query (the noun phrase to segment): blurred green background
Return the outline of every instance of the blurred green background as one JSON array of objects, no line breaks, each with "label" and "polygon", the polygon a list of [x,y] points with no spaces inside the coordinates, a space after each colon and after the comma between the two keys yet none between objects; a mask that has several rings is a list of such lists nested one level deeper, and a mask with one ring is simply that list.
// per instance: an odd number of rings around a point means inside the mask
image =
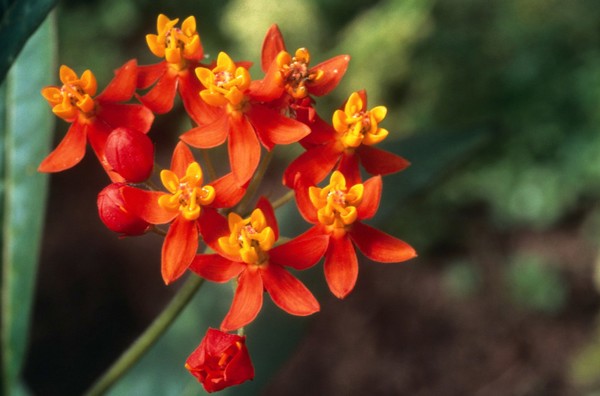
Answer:
[{"label": "blurred green background", "polygon": [[[133,57],[142,65],[157,62],[145,45],[144,34],[155,33],[158,12],[173,18],[195,15],[206,54],[212,59],[223,49],[234,58],[254,61],[253,76],[259,78],[260,44],[269,25],[278,23],[290,52],[301,46],[310,49],[313,65],[339,53],[353,57],[342,83],[330,96],[318,101],[318,111],[326,121],[352,91],[367,89],[370,107],[381,104],[389,108],[384,125],[391,133],[382,146],[412,161],[410,169],[385,178],[381,211],[372,223],[415,246],[420,258],[400,265],[380,265],[363,260],[357,289],[341,303],[328,294],[319,268],[301,275],[322,302],[322,311],[310,318],[288,317],[268,304],[255,323],[247,328],[249,347],[258,372],[255,380],[223,394],[305,395],[310,394],[351,395],[567,395],[600,393],[600,327],[596,328],[600,274],[597,267],[600,230],[600,9],[596,1],[518,0],[489,1],[475,0],[295,0],[283,2],[231,0],[159,2],[151,0],[64,1],[57,6],[58,61],[80,72],[91,68],[103,88],[116,68]],[[78,168],[52,176],[36,293],[31,341],[23,373],[24,384],[34,395],[80,394],[163,307],[178,286],[163,287],[158,271],[160,239],[151,237],[119,240],[102,227],[96,216],[95,197],[107,181],[89,155]],[[111,395],[158,395],[203,394],[183,367],[183,362],[209,326],[217,327],[230,302],[230,288],[212,285],[202,290],[168,335]],[[160,148],[157,160],[166,164],[174,141],[189,125],[181,112],[158,117],[151,136]],[[289,235],[305,227],[292,207],[278,212]],[[62,137],[67,125],[58,121],[55,143]]]}]

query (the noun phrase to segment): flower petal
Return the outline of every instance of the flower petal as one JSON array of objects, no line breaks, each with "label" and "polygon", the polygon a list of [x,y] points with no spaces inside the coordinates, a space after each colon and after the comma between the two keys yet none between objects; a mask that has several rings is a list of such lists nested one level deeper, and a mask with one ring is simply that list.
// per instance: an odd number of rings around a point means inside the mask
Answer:
[{"label": "flower petal", "polygon": [[157,114],[163,114],[168,112],[173,108],[174,100],[177,90],[177,81],[178,83],[177,73],[170,69],[160,77],[155,85],[144,95],[139,97],[139,100],[153,112]]},{"label": "flower petal", "polygon": [[247,266],[243,263],[229,260],[217,254],[203,254],[199,255],[196,255],[189,268],[194,272],[206,279],[215,282],[223,283],[228,281],[234,277],[239,275]]},{"label": "flower petal", "polygon": [[416,257],[416,252],[410,245],[388,234],[360,222],[355,222],[349,232],[352,239],[363,254],[371,260],[384,263],[395,263],[404,261]]},{"label": "flower petal", "polygon": [[112,182],[122,182],[126,180],[123,177],[113,170],[113,168],[106,158],[105,152],[107,139],[112,130],[105,122],[93,122],[88,124],[86,129],[88,141],[101,165],[109,176]]},{"label": "flower petal", "polygon": [[156,82],[168,69],[168,65],[166,61],[164,61],[151,65],[138,66],[137,87],[139,89],[145,89]]},{"label": "flower petal", "polygon": [[353,289],[356,283],[358,276],[358,260],[353,246],[349,237],[346,233],[344,236],[336,238],[330,237],[328,252],[327,250],[324,266],[325,277],[331,291],[335,296],[341,299],[347,296]]},{"label": "flower petal", "polygon": [[212,123],[193,128],[180,136],[180,139],[192,146],[198,148],[210,148],[218,146],[225,142],[229,133],[229,117],[223,116],[215,119]]},{"label": "flower petal", "polygon": [[252,177],[260,161],[261,153],[261,148],[254,129],[244,115],[238,120],[230,119],[229,126],[229,139],[228,144],[229,158],[231,169],[239,184],[244,184]]},{"label": "flower petal", "polygon": [[126,63],[120,68],[115,71],[115,76],[103,92],[98,95],[97,100],[111,102],[122,102],[131,99],[135,91],[137,83],[137,78],[138,69],[136,60],[132,59]]},{"label": "flower petal", "polygon": [[303,283],[296,278],[282,267],[273,263],[269,263],[267,267],[261,271],[265,288],[270,295],[275,304],[285,311],[293,315],[304,316],[314,313],[320,310],[320,305],[314,296]]},{"label": "flower petal", "polygon": [[217,252],[221,255],[233,261],[240,258],[238,257],[228,256],[220,247],[217,240],[221,237],[230,235],[230,231],[227,218],[219,214],[214,208],[207,207],[202,209],[202,213],[198,220],[200,227],[200,232],[201,232],[205,243],[213,250]]},{"label": "flower petal", "polygon": [[198,247],[198,231],[196,222],[185,220],[182,216],[178,216],[171,224],[168,231],[163,244],[161,258],[161,272],[164,281],[167,285],[179,278],[183,274],[195,257]]},{"label": "flower petal", "polygon": [[105,102],[101,102],[98,112],[98,118],[101,118],[105,122],[113,129],[119,127],[123,127],[144,133],[147,133],[150,129],[154,120],[154,115],[150,109],[143,105],[139,104],[122,104]]},{"label": "flower petal", "polygon": [[266,224],[272,229],[274,233],[275,241],[279,239],[279,230],[277,220],[272,206],[268,199],[263,196],[261,196],[256,204],[256,208],[261,210],[265,218]]},{"label": "flower petal", "polygon": [[296,109],[296,118],[310,127],[311,133],[302,139],[301,139],[300,143],[304,148],[309,148],[315,145],[320,145],[336,139],[336,132],[331,124],[326,122],[317,114],[310,116],[310,112],[306,111],[301,112]]},{"label": "flower petal", "polygon": [[225,317],[221,325],[221,330],[226,331],[232,331],[244,326],[254,320],[258,314],[262,306],[263,300],[263,282],[259,271],[247,269],[242,272],[238,278],[238,285],[236,289],[231,308]]},{"label": "flower petal", "polygon": [[372,218],[376,213],[379,207],[382,190],[382,180],[381,176],[375,176],[370,178],[363,183],[364,187],[362,201],[358,207],[358,214],[357,218],[360,220]]},{"label": "flower petal", "polygon": [[235,176],[231,172],[210,183],[215,189],[215,199],[211,205],[212,206],[218,208],[229,208],[234,206],[242,199],[246,192],[247,184],[240,186]]},{"label": "flower petal", "polygon": [[295,197],[297,206],[300,213],[303,218],[308,222],[313,224],[317,224],[319,223],[317,214],[317,210],[310,200],[309,195],[309,187],[312,185],[307,183],[300,177],[294,184]]},{"label": "flower petal", "polygon": [[357,150],[360,161],[365,169],[369,174],[376,175],[378,174],[383,175],[391,174],[403,170],[409,166],[411,163],[402,157],[387,151],[379,149],[373,146],[361,145]]},{"label": "flower petal", "polygon": [[285,46],[283,37],[277,25],[278,24],[273,24],[268,30],[266,34],[262,45],[261,56],[261,67],[262,71],[266,73],[269,68],[279,53],[281,51],[285,50]]},{"label": "flower petal", "polygon": [[194,73],[192,68],[189,67],[184,71],[179,72],[179,79],[178,90],[186,111],[192,120],[198,125],[205,125],[214,122],[218,117],[223,115],[222,109],[208,104],[200,97],[199,92],[204,89],[204,88]]},{"label": "flower petal", "polygon": [[324,180],[334,167],[341,157],[341,153],[336,150],[335,142],[310,148],[295,159],[285,170],[283,178],[283,184],[293,189],[298,177],[302,178],[308,185],[315,185]]},{"label": "flower petal", "polygon": [[166,210],[158,204],[159,197],[166,194],[165,193],[156,191],[148,191],[128,186],[122,186],[122,195],[127,207],[135,215],[141,218],[145,221],[152,224],[164,224],[172,221],[179,212],[177,211],[172,212]]},{"label": "flower petal", "polygon": [[362,182],[359,166],[359,159],[355,152],[344,152],[341,157],[341,159],[337,169],[344,175],[347,185],[352,186],[350,185],[358,184]]},{"label": "flower petal", "polygon": [[186,144],[182,142],[178,142],[173,152],[171,161],[170,166],[170,170],[174,173],[181,178],[185,176],[188,167],[191,163],[195,162],[192,152]]},{"label": "flower petal", "polygon": [[71,168],[81,161],[85,154],[86,148],[86,125],[80,123],[77,120],[72,123],[59,145],[41,162],[37,170],[41,172],[59,172]]},{"label": "flower petal", "polygon": [[277,144],[290,144],[298,141],[310,133],[310,128],[298,121],[284,116],[273,110],[261,105],[253,105],[247,113],[250,121],[256,130],[263,144],[270,150]]},{"label": "flower petal", "polygon": [[298,270],[304,270],[316,264],[323,256],[327,249],[329,242],[329,235],[322,235],[318,227],[313,227],[305,233],[281,245],[275,247],[269,251],[270,262],[284,266],[288,266]]},{"label": "flower petal", "polygon": [[253,80],[250,85],[248,95],[252,100],[260,102],[267,102],[275,100],[281,97],[284,91],[284,87],[281,76],[281,73],[277,62],[273,62],[266,72],[265,77],[261,80]]},{"label": "flower petal", "polygon": [[308,86],[309,93],[315,96],[321,96],[325,95],[335,88],[339,83],[339,82],[346,72],[350,59],[350,55],[339,55],[323,62],[311,68],[311,71],[316,70],[322,70],[325,74],[315,83],[313,83]]}]

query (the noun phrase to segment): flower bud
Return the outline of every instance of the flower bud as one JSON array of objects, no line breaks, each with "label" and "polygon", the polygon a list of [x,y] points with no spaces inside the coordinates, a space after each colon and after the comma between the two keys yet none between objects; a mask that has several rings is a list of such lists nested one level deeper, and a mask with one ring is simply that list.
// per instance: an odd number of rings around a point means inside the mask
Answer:
[{"label": "flower bud", "polygon": [[117,128],[109,134],[106,142],[105,151],[106,159],[113,169],[129,182],[141,182],[147,179],[150,175],[153,168],[154,154],[154,147],[152,142],[145,134],[125,128]]},{"label": "flower bud", "polygon": [[149,224],[126,209],[126,204],[123,198],[121,189],[126,183],[113,183],[104,188],[98,195],[97,202],[99,216],[103,223],[112,231],[126,235],[139,235],[145,232]]},{"label": "flower bud", "polygon": [[185,366],[203,385],[206,391],[210,393],[221,390],[230,386],[240,384],[254,377],[254,371],[245,342],[245,337],[226,333],[215,329],[209,328],[206,334],[198,347],[187,359]]}]

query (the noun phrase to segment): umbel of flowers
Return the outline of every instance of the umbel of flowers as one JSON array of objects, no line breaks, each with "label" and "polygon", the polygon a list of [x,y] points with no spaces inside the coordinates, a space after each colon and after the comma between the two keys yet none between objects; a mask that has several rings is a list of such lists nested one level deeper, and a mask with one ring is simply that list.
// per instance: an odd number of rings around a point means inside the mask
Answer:
[{"label": "umbel of flowers", "polygon": [[[259,315],[265,293],[283,310],[293,315],[305,316],[319,311],[320,305],[308,288],[289,271],[311,269],[323,259],[324,276],[335,297],[344,298],[354,289],[359,273],[357,250],[372,261],[387,263],[401,262],[417,256],[408,244],[363,222],[376,215],[382,192],[383,176],[400,171],[410,164],[403,158],[375,147],[390,133],[381,126],[388,110],[383,106],[368,107],[366,91],[357,89],[331,116],[323,118],[314,110],[316,101],[333,90],[345,73],[351,57],[340,55],[314,64],[314,54],[304,47],[289,53],[276,24],[267,31],[260,56],[263,79],[251,80],[249,62],[235,61],[223,51],[207,65],[193,15],[181,22],[159,14],[156,33],[145,37],[150,51],[162,60],[152,65],[139,65],[134,58],[116,70],[113,80],[97,95],[97,81],[89,69],[79,75],[64,64],[58,73],[62,85],[43,88],[41,92],[57,116],[72,124],[61,142],[39,165],[40,172],[60,172],[75,166],[85,155],[87,141],[108,176],[109,184],[98,194],[98,212],[101,220],[111,230],[123,236],[137,236],[152,232],[163,236],[160,272],[166,285],[176,281],[186,273],[219,283],[234,281],[235,288],[230,309],[218,329],[210,329],[184,365],[210,393],[253,378],[254,371],[242,331]],[[154,163],[154,145],[149,136],[155,116],[174,110],[177,95],[194,127],[180,133],[168,169]],[[296,158],[290,158],[281,182],[290,190],[284,197],[254,197],[254,193],[263,179],[268,158],[275,146],[299,143],[306,150]],[[312,225],[306,232],[281,243],[275,209],[293,198],[303,218]],[[229,172],[219,176],[204,170],[195,158],[195,148],[209,149],[227,144]],[[362,173],[373,175],[363,181]],[[245,210],[254,201],[254,210]],[[213,253],[202,252],[209,246]]]}]

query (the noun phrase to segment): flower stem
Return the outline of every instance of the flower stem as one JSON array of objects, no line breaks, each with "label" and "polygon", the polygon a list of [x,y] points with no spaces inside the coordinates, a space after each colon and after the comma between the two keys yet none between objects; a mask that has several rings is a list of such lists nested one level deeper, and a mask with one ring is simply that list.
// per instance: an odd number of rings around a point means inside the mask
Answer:
[{"label": "flower stem", "polygon": [[273,156],[273,150],[271,150],[263,157],[254,177],[250,183],[248,187],[244,196],[240,202],[237,207],[237,213],[246,213],[249,202],[254,196],[258,188],[261,184],[268,167]]},{"label": "flower stem", "polygon": [[294,190],[290,190],[292,191],[289,191],[284,195],[280,197],[276,200],[272,202],[272,205],[273,209],[276,209],[283,205],[292,199],[293,199],[295,194]]},{"label": "flower stem", "polygon": [[166,331],[186,306],[203,283],[204,279],[195,275],[190,275],[166,307],[155,319],[151,324],[138,338],[113,364],[92,386],[84,395],[87,396],[98,396],[103,394],[131,368],[156,342]]}]

